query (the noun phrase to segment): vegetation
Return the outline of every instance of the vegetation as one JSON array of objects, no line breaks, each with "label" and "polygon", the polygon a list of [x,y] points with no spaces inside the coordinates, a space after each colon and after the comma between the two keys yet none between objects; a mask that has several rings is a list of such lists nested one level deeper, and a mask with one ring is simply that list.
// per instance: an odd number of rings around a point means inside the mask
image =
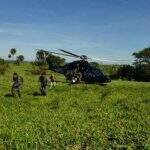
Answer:
[{"label": "vegetation", "polygon": [[20,63],[24,61],[24,59],[25,59],[23,55],[16,56],[16,60],[15,57],[16,53],[17,55],[17,49],[15,48],[11,48],[10,53],[9,51],[8,57],[9,59],[13,58],[13,60],[12,60],[15,64],[20,65]]},{"label": "vegetation", "polygon": [[10,53],[9,52],[8,57],[9,59],[13,57],[13,59],[14,61],[14,57],[17,52],[16,48],[11,48]]},{"label": "vegetation", "polygon": [[[1,83],[0,90],[0,150],[23,149],[29,149],[33,150],[40,149],[64,149],[73,150],[96,149],[116,149],[120,150],[124,149],[131,150],[149,150],[150,148],[150,108],[150,84],[147,82],[136,82],[130,80],[145,81],[150,81],[150,48],[146,48],[133,54],[135,58],[135,62],[133,66],[129,65],[104,65],[92,62],[91,65],[102,70],[113,79],[124,79],[129,81],[116,80],[104,86],[93,84],[86,84],[70,85],[66,83],[64,76],[49,70],[49,69],[53,69],[57,66],[63,66],[65,63],[65,59],[53,55],[47,51],[43,50],[38,50],[36,54],[37,61],[31,64],[29,63],[19,63],[24,61],[24,55],[19,55],[16,59],[20,65],[15,65],[11,62],[9,70],[7,70],[9,66],[3,59],[0,59],[0,79]],[[43,71],[47,71],[48,74],[54,74],[58,82],[56,87],[49,89],[48,95],[45,97],[38,96],[39,89],[38,76]],[[11,80],[13,72],[19,73],[24,79],[24,85],[22,91],[22,98],[14,98],[10,96]],[[8,56],[9,58],[14,57],[17,51],[16,49],[11,49],[10,53]]]},{"label": "vegetation", "polygon": [[20,56],[17,56],[16,64],[21,65],[19,64],[25,60],[23,59],[25,59],[23,55],[18,55]]},{"label": "vegetation", "polygon": [[150,47],[146,48],[145,48],[141,50],[138,52],[133,53],[133,56],[136,58],[135,63],[136,64],[150,64]]},{"label": "vegetation", "polygon": [[141,50],[138,52],[133,53],[134,58],[135,56],[135,61],[133,65],[107,65],[99,64],[95,62],[92,62],[91,64],[92,66],[100,69],[112,79],[120,79],[131,80],[142,81],[149,82],[150,80],[150,48],[143,48],[145,49]]},{"label": "vegetation", "polygon": [[9,68],[9,66],[5,61],[5,60],[0,58],[0,75],[5,73],[8,68]]},{"label": "vegetation", "polygon": [[38,50],[36,54],[37,62],[38,65],[48,64],[50,70],[51,68],[52,70],[59,66],[63,66],[65,63],[65,59],[58,56],[56,56],[52,54],[47,51],[43,50]]},{"label": "vegetation", "polygon": [[113,65],[109,64],[99,64],[96,62],[91,62],[90,64],[91,66],[101,70],[105,73],[104,74],[108,75],[111,79],[119,79],[120,77],[118,75],[118,71],[121,67],[123,65],[117,65],[111,64]]},{"label": "vegetation", "polygon": [[[49,89],[49,93],[47,97],[33,96],[39,90],[38,79],[38,75],[31,75],[29,71],[33,66],[29,64],[21,64],[18,66],[12,64],[6,75],[0,76],[1,85],[0,88],[0,149],[19,149],[17,150],[26,149],[32,150],[37,149],[66,149],[70,150],[89,149],[91,150],[96,149],[120,149],[141,150],[143,149],[148,150],[150,147],[150,117],[149,119],[150,111],[150,84],[148,83],[128,81],[113,81],[105,86],[100,86],[95,84],[91,85],[83,85],[85,84],[71,86],[64,83],[59,82],[55,88]],[[11,87],[11,79],[13,71],[17,72],[24,77],[24,84],[22,92],[23,95],[21,99],[17,98],[13,98],[8,95]],[[62,75],[55,73],[55,77],[60,81],[66,81]],[[49,73],[53,73],[50,70]]]}]

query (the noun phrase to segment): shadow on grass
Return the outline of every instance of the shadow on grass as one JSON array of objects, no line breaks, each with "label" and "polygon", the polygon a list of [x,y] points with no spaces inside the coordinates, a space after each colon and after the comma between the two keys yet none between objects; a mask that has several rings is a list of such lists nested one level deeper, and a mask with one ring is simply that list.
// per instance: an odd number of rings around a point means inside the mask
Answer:
[{"label": "shadow on grass", "polygon": [[100,83],[96,85],[104,86],[104,87],[108,85],[105,83]]},{"label": "shadow on grass", "polygon": [[145,104],[150,104],[150,99],[144,99],[142,102]]},{"label": "shadow on grass", "polygon": [[37,92],[33,92],[33,94],[31,95],[36,96],[42,96],[41,93]]},{"label": "shadow on grass", "polygon": [[15,97],[10,93],[8,93],[3,96],[7,97]]},{"label": "shadow on grass", "polygon": [[57,98],[54,99],[49,103],[46,104],[48,108],[52,109],[53,110],[58,110],[60,106],[60,100]]}]

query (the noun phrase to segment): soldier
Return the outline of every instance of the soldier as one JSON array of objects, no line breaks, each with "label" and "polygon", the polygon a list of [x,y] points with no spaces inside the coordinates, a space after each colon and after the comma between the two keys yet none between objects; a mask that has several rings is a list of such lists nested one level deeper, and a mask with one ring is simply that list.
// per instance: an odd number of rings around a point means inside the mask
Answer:
[{"label": "soldier", "polygon": [[14,71],[13,78],[13,84],[11,90],[12,96],[16,96],[16,92],[20,98],[21,96],[21,92],[20,91],[23,84],[23,78],[20,76],[15,72]]},{"label": "soldier", "polygon": [[72,83],[76,84],[74,83],[80,83],[82,79],[82,75],[81,71],[80,66],[81,65],[77,64],[75,70],[74,68],[72,79]]},{"label": "soldier", "polygon": [[77,83],[77,78],[74,76],[72,76],[71,83],[73,84]]},{"label": "soldier", "polygon": [[79,72],[77,74],[77,81],[80,83],[82,80],[82,74],[83,73]]},{"label": "soldier", "polygon": [[45,95],[46,97],[47,93],[46,92],[48,84],[48,80],[46,74],[46,72],[44,72],[40,75],[39,79],[40,85],[40,89],[41,95]]},{"label": "soldier", "polygon": [[56,85],[56,83],[54,75],[51,75],[50,78],[50,86],[51,88]]}]

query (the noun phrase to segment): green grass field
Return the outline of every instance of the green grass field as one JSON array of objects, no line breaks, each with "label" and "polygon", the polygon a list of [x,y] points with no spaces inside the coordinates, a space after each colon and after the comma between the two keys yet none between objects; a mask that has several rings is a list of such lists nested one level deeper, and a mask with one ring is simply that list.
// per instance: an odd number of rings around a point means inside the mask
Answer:
[{"label": "green grass field", "polygon": [[[77,150],[84,149],[82,150],[115,149],[122,150],[126,149],[131,150],[150,149],[150,83],[121,81],[113,81],[106,86],[94,85],[86,85],[84,84],[71,86],[64,83],[58,83],[56,87],[49,90],[47,97],[33,96],[33,92],[38,92],[39,88],[38,80],[38,76],[32,75],[27,70],[32,68],[32,66],[28,64],[24,65],[18,66],[11,66],[5,75],[0,75],[0,150],[6,149],[29,150],[60,150]],[[15,71],[24,77],[24,86],[22,92],[22,99],[4,96],[10,92],[12,73]],[[59,80],[64,81],[64,76],[56,74],[56,78]]]}]

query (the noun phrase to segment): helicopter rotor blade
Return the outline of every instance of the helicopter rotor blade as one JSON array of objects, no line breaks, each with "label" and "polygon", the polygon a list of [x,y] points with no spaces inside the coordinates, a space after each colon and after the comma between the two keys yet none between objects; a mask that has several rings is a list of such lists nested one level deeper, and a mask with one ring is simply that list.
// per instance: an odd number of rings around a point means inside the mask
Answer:
[{"label": "helicopter rotor blade", "polygon": [[67,51],[62,49],[57,49],[63,52],[71,55],[77,58],[81,58],[81,56],[77,55]]},{"label": "helicopter rotor blade", "polygon": [[52,54],[61,55],[69,57],[72,57],[77,58],[75,56],[66,54],[53,52],[49,52]]},{"label": "helicopter rotor blade", "polygon": [[114,60],[105,59],[97,58],[92,58],[90,59],[102,62],[106,62],[119,63],[119,62],[122,63],[128,63],[132,60],[120,60],[122,59]]}]

